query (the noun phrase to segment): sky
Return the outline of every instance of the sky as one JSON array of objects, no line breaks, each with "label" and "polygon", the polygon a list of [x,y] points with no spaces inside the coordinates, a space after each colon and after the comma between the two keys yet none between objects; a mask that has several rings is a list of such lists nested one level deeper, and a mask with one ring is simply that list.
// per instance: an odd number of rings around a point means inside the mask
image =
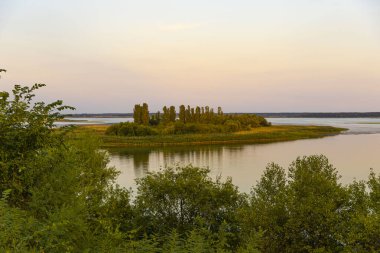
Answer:
[{"label": "sky", "polygon": [[39,98],[48,101],[59,99],[77,108],[76,113],[131,112],[134,104],[148,102],[151,111],[157,111],[164,105],[208,105],[212,107],[222,106],[225,112],[332,112],[355,111],[380,111],[380,0],[194,0],[64,0],[0,0],[0,68],[8,69],[0,80],[0,90],[10,90],[14,84],[30,85],[36,83],[44,83],[48,86],[39,92]]}]

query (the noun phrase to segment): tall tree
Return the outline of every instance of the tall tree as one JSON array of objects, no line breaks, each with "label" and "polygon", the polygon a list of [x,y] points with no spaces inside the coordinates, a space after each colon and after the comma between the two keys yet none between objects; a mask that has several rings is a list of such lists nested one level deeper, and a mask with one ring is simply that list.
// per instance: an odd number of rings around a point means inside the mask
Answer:
[{"label": "tall tree", "polygon": [[142,109],[141,112],[141,124],[145,125],[149,125],[149,112],[148,105],[147,103],[143,103]]},{"label": "tall tree", "polygon": [[188,105],[186,110],[185,113],[185,118],[186,122],[192,122],[191,113],[191,109],[189,105]]},{"label": "tall tree", "polygon": [[210,110],[209,106],[205,106],[205,117],[206,123],[209,123],[210,121]]},{"label": "tall tree", "polygon": [[185,112],[186,110],[184,105],[181,105],[179,108],[179,118],[180,122],[185,123],[186,123],[186,112]]},{"label": "tall tree", "polygon": [[142,122],[141,115],[141,111],[142,109],[140,104],[136,104],[134,107],[133,115],[134,121],[137,124],[141,124]]},{"label": "tall tree", "polygon": [[210,110],[210,120],[213,120],[215,115],[214,110],[212,107]]},{"label": "tall tree", "polygon": [[162,121],[165,125],[166,124],[170,122],[169,110],[166,105],[165,107],[164,105],[163,110]]},{"label": "tall tree", "polygon": [[217,111],[218,116],[223,116],[223,112],[221,107],[219,105],[218,109],[218,113]]},{"label": "tall tree", "polygon": [[201,113],[200,122],[204,123],[205,117],[205,108],[203,107],[201,107]]},{"label": "tall tree", "polygon": [[200,122],[201,116],[201,110],[199,106],[197,106],[195,112],[195,120],[196,122]]},{"label": "tall tree", "polygon": [[176,118],[176,111],[174,106],[170,106],[169,113],[169,121],[171,122],[175,122]]},{"label": "tall tree", "polygon": [[288,252],[302,252],[302,249],[310,248],[310,252],[336,252],[341,245],[341,236],[339,236],[339,225],[346,219],[342,211],[346,209],[345,202],[346,196],[344,187],[342,187],[338,181],[339,177],[335,168],[331,165],[326,157],[322,156],[312,156],[308,157],[299,158],[290,165],[288,176],[289,177],[288,190],[289,196],[287,209],[289,213],[289,219],[286,225],[286,237],[289,244]]}]

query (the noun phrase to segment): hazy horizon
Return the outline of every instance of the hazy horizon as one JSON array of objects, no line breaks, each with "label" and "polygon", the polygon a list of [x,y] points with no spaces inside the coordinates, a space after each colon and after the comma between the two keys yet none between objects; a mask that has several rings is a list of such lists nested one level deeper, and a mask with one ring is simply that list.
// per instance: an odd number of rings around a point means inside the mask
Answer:
[{"label": "hazy horizon", "polygon": [[329,0],[313,1],[297,0],[287,1],[279,0],[257,1],[240,0],[200,1],[163,0],[117,1],[84,0],[80,1],[16,0],[1,0],[0,5],[0,68],[8,69],[0,80],[0,90],[10,90],[13,84],[31,84],[38,82],[49,85],[40,92],[40,98],[50,101],[58,98],[78,109],[72,113],[131,113],[134,104],[148,102],[151,112],[160,110],[163,105],[208,105],[212,107],[222,106],[225,112],[373,112],[380,111],[380,18],[380,2],[375,0]]}]

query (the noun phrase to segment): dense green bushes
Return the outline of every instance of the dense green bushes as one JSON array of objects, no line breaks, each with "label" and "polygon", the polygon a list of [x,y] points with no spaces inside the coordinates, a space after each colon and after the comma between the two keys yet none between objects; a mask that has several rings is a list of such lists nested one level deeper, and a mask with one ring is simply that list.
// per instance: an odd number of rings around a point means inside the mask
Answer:
[{"label": "dense green bushes", "polygon": [[151,126],[133,123],[129,122],[125,122],[114,124],[107,128],[106,133],[107,135],[130,136],[140,136],[163,135],[199,134],[220,133],[230,133],[244,130],[248,130],[253,127],[257,127],[269,125],[264,118],[262,118],[252,115],[243,115],[231,116],[226,116],[226,118],[220,124],[208,123],[210,124],[202,123],[184,123],[180,121],[176,121],[170,123]]},{"label": "dense green bushes", "polygon": [[151,127],[134,123],[128,122],[121,122],[123,123],[114,124],[107,128],[106,133],[106,134],[110,135],[129,136],[144,136],[157,135],[158,131],[155,129]]},{"label": "dense green bushes", "polygon": [[138,180],[138,186],[135,207],[137,211],[140,225],[143,230],[152,234],[163,236],[169,231],[174,229],[180,234],[184,234],[189,233],[197,222],[203,226],[208,228],[208,232],[216,233],[223,227],[231,232],[238,230],[237,218],[235,214],[244,199],[230,180],[221,183],[220,179],[213,181],[208,175],[209,170],[190,167],[179,168],[169,168],[161,172],[150,174],[146,177]]},{"label": "dense green bushes", "polygon": [[34,91],[44,85],[35,84],[32,88],[15,86],[12,98],[8,92],[0,92],[0,190],[2,194],[0,205],[0,251],[10,250],[16,252],[36,251],[41,252],[81,252],[85,249],[91,249],[105,229],[103,223],[97,218],[105,199],[106,194],[112,186],[112,182],[117,174],[116,170],[107,167],[107,158],[105,152],[100,152],[98,141],[89,136],[74,140],[68,137],[68,129],[54,129],[54,122],[62,117],[57,112],[70,107],[63,106],[61,100],[48,104],[41,102],[33,103]]},{"label": "dense green bushes", "polygon": [[207,175],[207,170],[190,167],[171,169],[151,174],[138,181],[137,199],[134,206],[139,215],[136,217],[144,233],[154,235],[158,238],[165,238],[165,232],[173,229],[184,238],[189,235],[194,227],[203,227],[210,234],[204,237],[211,243],[207,246],[213,248],[219,242],[224,241],[224,252],[239,252],[250,247],[258,252],[378,252],[380,248],[379,236],[380,232],[380,178],[371,172],[368,182],[355,182],[347,186],[339,184],[339,177],[335,169],[324,156],[312,156],[297,159],[289,167],[287,176],[284,169],[274,164],[268,165],[260,181],[253,187],[250,196],[239,193],[229,180],[222,184],[219,180],[212,182]]}]

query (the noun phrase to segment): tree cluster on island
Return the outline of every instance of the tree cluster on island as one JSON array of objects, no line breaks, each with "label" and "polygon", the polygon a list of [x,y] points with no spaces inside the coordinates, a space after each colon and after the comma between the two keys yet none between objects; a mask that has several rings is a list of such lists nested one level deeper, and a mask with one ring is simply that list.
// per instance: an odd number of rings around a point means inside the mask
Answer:
[{"label": "tree cluster on island", "polygon": [[222,108],[218,107],[216,112],[208,106],[202,107],[199,106],[193,107],[183,105],[179,106],[178,114],[174,106],[164,106],[162,110],[150,115],[149,108],[148,103],[143,103],[142,105],[138,104],[134,105],[133,116],[134,122],[125,122],[112,125],[107,129],[106,134],[112,135],[131,136],[141,136],[165,134],[178,134],[201,133],[229,133],[259,127],[270,126],[266,119],[260,116],[252,114],[224,114]]}]

